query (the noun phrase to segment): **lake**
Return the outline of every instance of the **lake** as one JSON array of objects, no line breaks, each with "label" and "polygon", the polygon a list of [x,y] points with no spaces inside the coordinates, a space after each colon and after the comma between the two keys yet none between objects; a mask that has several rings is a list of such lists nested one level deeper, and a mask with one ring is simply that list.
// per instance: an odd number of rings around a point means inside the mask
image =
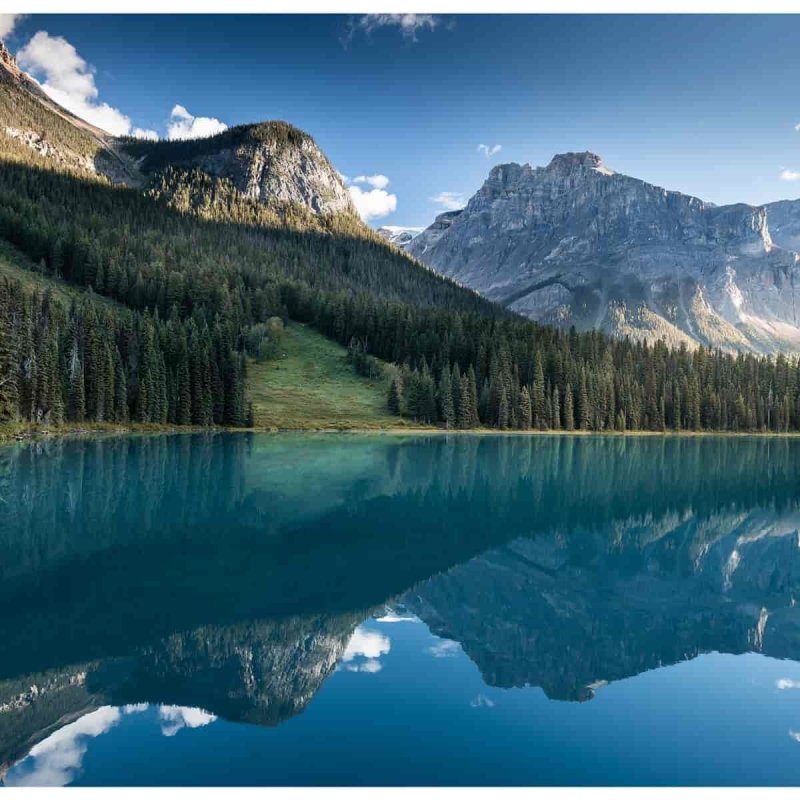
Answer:
[{"label": "lake", "polygon": [[5,785],[435,785],[800,784],[800,439],[785,438],[298,434],[286,435],[219,433],[45,441],[0,448],[0,774]]}]

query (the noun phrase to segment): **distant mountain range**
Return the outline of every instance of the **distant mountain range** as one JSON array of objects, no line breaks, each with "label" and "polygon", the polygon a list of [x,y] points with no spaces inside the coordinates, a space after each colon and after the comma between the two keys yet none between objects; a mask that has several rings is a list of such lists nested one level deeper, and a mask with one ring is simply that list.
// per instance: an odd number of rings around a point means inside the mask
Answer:
[{"label": "distant mountain range", "polygon": [[441,273],[526,316],[548,324],[650,340],[664,338],[670,345],[700,345],[765,353],[800,350],[800,320],[796,288],[800,280],[800,200],[778,202],[759,207],[742,204],[719,206],[612,171],[592,152],[557,154],[546,168],[512,163],[496,166],[463,210],[443,213],[419,235],[400,243],[410,254]]},{"label": "distant mountain range", "polygon": [[404,248],[417,236],[425,229],[421,227],[383,226],[377,230],[377,233],[393,244]]}]

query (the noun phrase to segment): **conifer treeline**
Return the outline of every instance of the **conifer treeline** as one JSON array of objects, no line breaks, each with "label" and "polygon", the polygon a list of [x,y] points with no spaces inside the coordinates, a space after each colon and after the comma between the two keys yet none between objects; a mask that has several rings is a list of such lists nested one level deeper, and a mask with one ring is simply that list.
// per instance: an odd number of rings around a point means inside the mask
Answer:
[{"label": "conifer treeline", "polygon": [[282,294],[291,317],[313,323],[328,336],[401,366],[387,390],[389,408],[419,421],[445,424],[456,429],[483,425],[505,429],[574,430],[669,430],[780,431],[800,430],[800,359],[780,354],[774,358],[745,354],[732,355],[706,349],[669,348],[662,342],[651,345],[611,339],[600,333],[565,332],[519,320],[488,320],[479,316],[431,309],[419,309],[364,297],[321,298],[306,290],[292,286]]},{"label": "conifer treeline", "polygon": [[[357,352],[356,367],[372,373],[375,357],[396,365],[386,398],[391,409],[415,419],[464,428],[485,425],[506,429],[625,430],[800,430],[800,366],[796,357],[767,358],[611,340],[600,333],[562,332],[520,319],[410,261],[392,248],[360,233],[348,219],[327,221],[328,232],[252,223],[258,216],[246,202],[226,193],[218,222],[212,195],[202,218],[136,191],[113,188],[7,160],[0,169],[0,235],[26,253],[43,273],[85,286],[134,310],[134,314],[109,304],[102,323],[100,357],[84,323],[75,349],[68,321],[91,315],[82,305],[72,306],[54,334],[38,320],[45,297],[33,298],[29,313],[13,289],[3,288],[16,312],[3,311],[4,352],[14,351],[21,390],[18,413],[27,419],[41,415],[41,407],[26,400],[27,350],[58,352],[65,414],[79,413],[81,404],[69,407],[69,384],[82,367],[85,388],[94,380],[86,377],[87,363],[116,364],[117,350],[127,377],[128,413],[131,418],[155,421],[240,424],[246,420],[243,353],[253,327],[275,316],[306,322]],[[96,402],[84,413],[98,417]],[[192,190],[214,192],[200,183]]]},{"label": "conifer treeline", "polygon": [[249,422],[244,396],[244,356],[233,349],[229,327],[217,319],[210,326],[201,312],[181,321],[175,312],[166,322],[148,312],[138,314],[103,303],[86,295],[67,304],[51,292],[25,289],[20,283],[0,278],[0,420],[14,419],[51,424],[88,420],[123,423],[131,420],[141,422],[206,425],[214,424],[240,426]]}]

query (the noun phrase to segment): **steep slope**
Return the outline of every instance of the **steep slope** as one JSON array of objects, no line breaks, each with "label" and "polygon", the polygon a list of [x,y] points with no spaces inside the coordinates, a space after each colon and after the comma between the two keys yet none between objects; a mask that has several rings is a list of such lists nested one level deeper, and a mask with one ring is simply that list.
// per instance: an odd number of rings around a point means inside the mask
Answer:
[{"label": "steep slope", "polygon": [[49,98],[36,81],[19,68],[15,59],[0,41],[0,134],[4,135],[7,147],[15,147],[23,155],[39,154],[58,167],[89,175],[102,175],[117,183],[139,185],[141,179],[133,165],[116,151],[113,145],[113,137],[74,115]]},{"label": "steep slope", "polygon": [[275,211],[285,211],[287,207],[296,206],[317,215],[356,214],[352,201],[337,172],[309,135],[283,122],[268,122],[234,127],[218,135],[199,140],[153,142],[148,140],[115,137],[75,116],[52,100],[32,77],[21,70],[5,46],[0,42],[0,131],[23,152],[34,151],[57,165],[80,173],[103,176],[115,183],[136,187],[151,185],[158,174],[172,170],[168,193],[172,196],[191,190],[193,173],[198,172],[212,179],[204,194],[211,195],[218,184]]},{"label": "steep slope", "polygon": [[800,199],[773,202],[766,205],[769,229],[773,242],[780,247],[800,252]]},{"label": "steep slope", "polygon": [[496,167],[463,211],[445,213],[408,245],[407,251],[440,272],[535,320],[581,330],[599,329],[612,334],[708,346],[764,352],[800,349],[795,287],[800,273],[799,256],[776,245],[771,238],[767,210],[742,204],[720,207],[613,172],[593,153],[568,153],[555,156],[546,168],[507,163]]},{"label": "steep slope", "polygon": [[206,139],[156,142],[132,139],[119,140],[118,148],[133,157],[143,174],[150,176],[170,168],[188,171],[197,170],[216,180],[224,181],[244,197],[268,206],[295,205],[306,208],[315,214],[356,214],[352,201],[338,174],[310,135],[284,122],[265,122],[260,124],[238,126]]}]

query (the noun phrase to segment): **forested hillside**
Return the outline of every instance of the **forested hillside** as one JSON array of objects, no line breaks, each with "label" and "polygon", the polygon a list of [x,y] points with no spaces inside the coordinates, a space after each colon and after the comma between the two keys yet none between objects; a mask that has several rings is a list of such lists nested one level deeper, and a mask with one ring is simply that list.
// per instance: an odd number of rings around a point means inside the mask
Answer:
[{"label": "forested hillside", "polygon": [[315,215],[289,204],[277,211],[245,196],[224,178],[175,166],[153,173],[147,191],[112,186],[107,180],[53,169],[53,164],[12,138],[0,138],[0,237],[24,253],[33,269],[115,301],[102,307],[86,299],[65,303],[30,287],[4,282],[0,296],[0,412],[4,418],[49,422],[79,419],[241,425],[249,423],[246,395],[246,356],[259,356],[274,317],[306,323],[349,348],[355,370],[374,375],[374,357],[397,365],[387,390],[388,409],[416,420],[462,428],[478,427],[605,430],[800,430],[800,376],[796,357],[771,359],[612,340],[598,333],[560,332],[523,320],[426,269],[381,240],[350,214]]}]

